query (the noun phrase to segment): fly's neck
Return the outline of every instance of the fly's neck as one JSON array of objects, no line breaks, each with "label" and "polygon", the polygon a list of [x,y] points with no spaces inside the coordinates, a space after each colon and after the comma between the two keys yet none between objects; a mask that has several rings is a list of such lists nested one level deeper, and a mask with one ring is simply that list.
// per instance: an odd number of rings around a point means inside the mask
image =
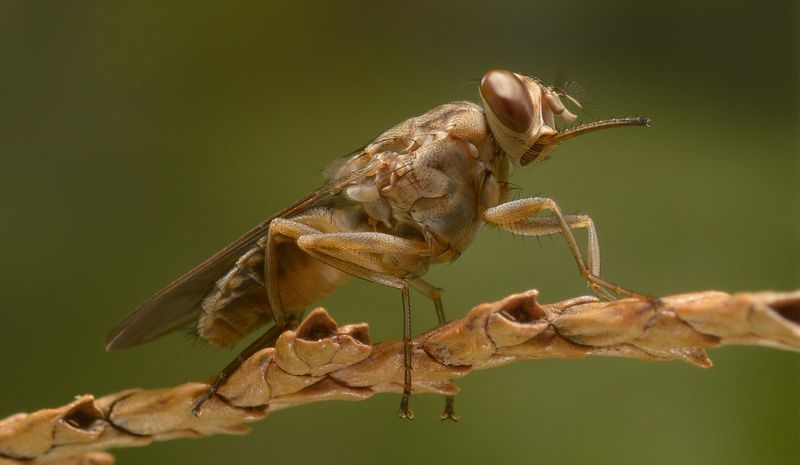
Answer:
[{"label": "fly's neck", "polygon": [[497,204],[501,204],[506,202],[510,199],[511,193],[511,186],[509,182],[511,167],[511,161],[507,154],[498,146],[496,146],[495,154],[491,162],[490,167],[498,185],[499,189],[499,196]]}]

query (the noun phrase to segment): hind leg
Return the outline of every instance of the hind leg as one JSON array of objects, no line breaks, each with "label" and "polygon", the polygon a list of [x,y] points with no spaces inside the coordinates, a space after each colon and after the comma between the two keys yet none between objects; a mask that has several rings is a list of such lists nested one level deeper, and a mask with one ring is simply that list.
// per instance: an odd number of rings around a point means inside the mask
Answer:
[{"label": "hind leg", "polygon": [[319,233],[319,231],[298,222],[283,220],[274,220],[268,229],[265,250],[265,265],[264,274],[268,300],[267,304],[272,316],[273,325],[270,329],[240,352],[237,357],[233,360],[220,371],[205,393],[195,401],[192,407],[192,413],[196,416],[200,416],[203,404],[217,393],[218,389],[235,373],[244,361],[263,348],[272,347],[281,333],[299,323],[299,314],[287,315],[280,298],[279,290],[277,240],[282,237],[291,240],[295,240],[303,234]]}]

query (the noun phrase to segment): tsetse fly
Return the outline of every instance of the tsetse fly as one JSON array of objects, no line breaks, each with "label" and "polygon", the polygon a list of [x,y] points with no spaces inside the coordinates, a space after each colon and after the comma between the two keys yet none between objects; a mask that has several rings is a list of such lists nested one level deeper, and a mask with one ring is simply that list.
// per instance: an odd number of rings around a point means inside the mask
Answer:
[{"label": "tsetse fly", "polygon": [[[566,108],[561,98],[580,107],[580,103],[559,88],[547,86],[539,79],[501,69],[488,70],[479,83],[483,107],[465,100],[444,104],[386,130],[363,149],[334,163],[325,171],[328,182],[258,226],[161,290],[128,315],[107,337],[107,350],[118,350],[144,343],[178,328],[195,324],[198,335],[216,346],[229,346],[260,327],[272,322],[272,327],[229,364],[192,408],[195,414],[247,357],[264,347],[273,346],[280,333],[297,325],[305,309],[353,277],[395,288],[402,293],[403,331],[405,346],[403,391],[399,416],[413,418],[409,405],[411,390],[411,315],[409,288],[413,287],[433,301],[441,324],[445,321],[439,290],[421,278],[431,265],[452,262],[468,247],[483,222],[520,235],[532,236],[562,233],[581,273],[597,296],[613,300],[613,294],[646,297],[600,278],[599,239],[590,216],[564,214],[551,198],[537,197],[509,200],[509,171],[512,164],[518,167],[535,164],[548,156],[563,141],[591,131],[622,126],[650,126],[647,117],[616,118],[578,125],[559,131],[555,119],[571,122],[577,117]],[[588,233],[587,256],[582,252],[572,230],[584,227]],[[443,418],[455,419],[451,396],[447,401]]]}]

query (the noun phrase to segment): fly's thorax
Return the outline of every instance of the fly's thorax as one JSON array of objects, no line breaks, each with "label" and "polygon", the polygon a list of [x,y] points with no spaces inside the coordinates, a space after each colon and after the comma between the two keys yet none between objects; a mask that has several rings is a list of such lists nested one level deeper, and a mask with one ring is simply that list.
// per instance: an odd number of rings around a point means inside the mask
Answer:
[{"label": "fly's thorax", "polygon": [[396,157],[390,175],[380,190],[382,198],[386,200],[391,207],[393,219],[397,225],[412,225],[420,230],[438,254],[453,250],[460,252],[470,243],[478,226],[483,182],[489,166],[481,157],[481,149],[471,142],[444,132],[426,141],[421,147],[411,154]]},{"label": "fly's thorax", "polygon": [[[502,196],[502,181],[506,175],[499,163],[504,157],[490,136],[483,110],[477,105],[467,102],[455,102],[434,108],[419,116],[408,120],[384,132],[362,151],[337,167],[336,178],[359,171],[364,174],[352,180],[342,190],[343,197],[357,206],[370,230],[427,242],[431,251],[430,261],[446,261],[454,259],[472,240],[480,222],[480,211],[496,204]],[[399,267],[411,268],[423,260],[416,257],[407,264],[398,263]],[[403,262],[404,258],[396,256],[396,261]]]}]

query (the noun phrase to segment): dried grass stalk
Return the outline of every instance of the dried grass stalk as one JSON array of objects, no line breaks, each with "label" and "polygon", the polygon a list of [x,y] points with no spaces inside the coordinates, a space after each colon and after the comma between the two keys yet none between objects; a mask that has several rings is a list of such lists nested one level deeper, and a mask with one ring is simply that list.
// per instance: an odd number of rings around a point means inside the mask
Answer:
[{"label": "dried grass stalk", "polygon": [[[208,387],[207,383],[190,383],[170,388],[152,390],[132,389],[98,398],[83,394],[64,407],[17,414],[0,421],[0,465],[25,463],[112,464],[113,456],[100,451],[116,447],[144,446],[154,441],[219,434],[243,434],[249,431],[246,423],[262,419],[274,410],[325,400],[362,400],[380,392],[402,392],[403,375],[403,342],[389,341],[371,345],[366,323],[338,327],[322,308],[312,311],[296,331],[286,331],[273,347],[256,352],[220,390],[219,395],[205,404],[201,418],[191,415],[191,405]],[[413,341],[413,391],[453,395],[459,391],[452,381],[473,371],[518,361],[546,358],[580,358],[593,355],[612,356],[656,361],[678,359],[704,368],[712,365],[704,349],[730,344],[766,346],[786,350],[800,350],[800,291],[729,294],[718,292],[702,292],[667,297],[659,304],[633,299],[602,303],[591,297],[581,297],[552,304],[538,304],[534,290],[475,307],[464,317],[423,334]]]}]

